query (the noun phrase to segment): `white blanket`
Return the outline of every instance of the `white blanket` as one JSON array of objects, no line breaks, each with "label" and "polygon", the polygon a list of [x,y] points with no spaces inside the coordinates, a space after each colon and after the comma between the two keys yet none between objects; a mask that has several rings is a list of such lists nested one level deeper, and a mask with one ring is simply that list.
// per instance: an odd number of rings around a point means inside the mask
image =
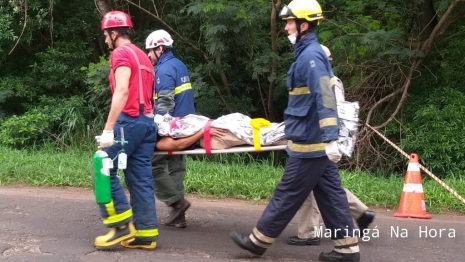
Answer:
[{"label": "white blanket", "polygon": [[[182,118],[174,118],[168,115],[163,116],[159,115],[155,115],[155,121],[159,128],[158,132],[160,136],[170,136],[174,138],[179,138],[192,136],[205,126],[210,119],[203,116],[190,114]],[[217,119],[211,121],[211,127],[228,130],[242,140],[248,144],[253,145],[253,130],[250,124],[251,118],[245,115],[238,113],[227,114]],[[271,123],[269,127],[260,129],[260,145],[271,145],[283,139],[284,137],[284,123]]]},{"label": "white blanket", "polygon": [[[199,115],[190,114],[182,118],[174,118],[169,115],[162,116],[156,114],[155,121],[159,128],[158,132],[160,136],[170,136],[174,138],[179,138],[192,136],[205,126],[210,119],[206,117]],[[355,135],[358,129],[358,121],[359,107],[358,102],[342,102],[337,105],[340,125],[338,144],[340,152],[344,155],[351,157],[354,147],[354,143]],[[211,127],[228,130],[249,145],[253,145],[253,130],[250,124],[251,118],[245,115],[238,113],[232,113],[211,121]],[[284,122],[279,123],[271,123],[269,127],[260,129],[260,145],[265,146],[272,145],[284,139],[285,139],[284,128]]]},{"label": "white blanket", "polygon": [[358,102],[349,102],[346,101],[342,102],[338,102],[337,105],[339,121],[339,130],[338,147],[341,154],[351,157],[354,150],[356,138],[356,134],[358,130],[359,124],[359,106]]}]

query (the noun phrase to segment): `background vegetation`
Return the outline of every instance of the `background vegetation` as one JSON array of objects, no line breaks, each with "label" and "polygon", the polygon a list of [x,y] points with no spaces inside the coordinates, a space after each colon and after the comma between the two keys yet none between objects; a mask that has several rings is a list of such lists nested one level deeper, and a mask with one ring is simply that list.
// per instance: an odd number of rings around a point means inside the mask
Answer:
[{"label": "background vegetation", "polygon": [[[224,198],[248,199],[264,204],[271,198],[276,184],[280,181],[283,171],[283,167],[274,167],[270,161],[251,161],[250,157],[244,154],[232,154],[228,155],[202,156],[195,160],[187,157],[188,170],[185,180],[185,192],[202,196]],[[14,185],[19,184],[33,186],[67,186],[93,188],[92,180],[89,172],[92,164],[91,152],[83,152],[79,150],[61,151],[48,146],[39,150],[28,151],[7,149],[0,147],[0,161],[2,165],[0,172],[0,186]],[[404,181],[403,175],[394,175],[387,177],[380,173],[371,173],[360,171],[353,172],[341,171],[343,186],[349,189],[367,205],[371,208],[383,208],[395,210],[399,203]],[[432,179],[425,177],[423,181],[427,211],[433,213],[452,211],[465,214],[465,205],[448,192]],[[465,192],[465,178],[451,176],[442,180],[458,192]],[[119,171],[120,178],[124,185],[123,173]]]},{"label": "background vegetation", "polygon": [[[188,64],[193,82],[198,113],[213,118],[232,112],[240,112],[253,117],[263,117],[275,122],[282,121],[282,114],[287,101],[284,85],[287,70],[293,59],[292,47],[285,36],[283,21],[277,19],[277,13],[285,2],[281,0],[142,0],[138,1],[124,0],[0,0],[0,145],[3,150],[23,149],[26,154],[39,154],[47,146],[72,158],[75,151],[87,154],[93,150],[93,137],[101,132],[108,112],[110,94],[107,81],[109,51],[106,47],[99,23],[103,13],[114,8],[130,13],[135,26],[132,38],[143,49],[145,37],[153,30],[164,29],[173,35],[176,55]],[[362,123],[367,122],[379,130],[409,153],[417,153],[425,166],[442,178],[462,179],[465,166],[463,159],[465,150],[465,89],[460,76],[465,66],[465,0],[370,0],[321,0],[325,18],[317,33],[320,41],[332,50],[334,73],[344,81],[347,100],[360,102]],[[368,172],[385,176],[405,173],[406,159],[362,124],[354,158],[343,160],[342,167],[349,172]],[[274,155],[250,155],[254,159],[259,158],[280,167],[284,157],[281,151]],[[3,182],[14,179],[5,177],[15,172],[10,164],[8,174],[2,165]],[[17,165],[18,170],[30,172],[33,180],[34,169],[27,170]],[[75,168],[83,167],[75,162]]]}]

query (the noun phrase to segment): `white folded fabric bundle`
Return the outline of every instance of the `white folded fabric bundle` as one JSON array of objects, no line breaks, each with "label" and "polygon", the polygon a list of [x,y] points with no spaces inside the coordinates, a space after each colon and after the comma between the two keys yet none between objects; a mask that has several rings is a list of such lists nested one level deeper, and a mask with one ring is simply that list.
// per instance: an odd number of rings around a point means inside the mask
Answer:
[{"label": "white folded fabric bundle", "polygon": [[339,130],[338,147],[340,152],[344,155],[351,157],[354,150],[356,134],[358,130],[359,124],[359,106],[358,102],[349,102],[345,101],[337,103],[338,114],[339,118]]}]

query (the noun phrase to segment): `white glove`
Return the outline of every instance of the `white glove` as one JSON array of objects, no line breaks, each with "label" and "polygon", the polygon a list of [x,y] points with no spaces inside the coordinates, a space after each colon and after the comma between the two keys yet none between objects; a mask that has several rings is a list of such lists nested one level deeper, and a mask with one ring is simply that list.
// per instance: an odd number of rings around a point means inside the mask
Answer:
[{"label": "white glove", "polygon": [[107,147],[109,147],[115,144],[114,138],[114,134],[113,130],[104,130],[101,136],[100,137],[100,146],[104,148]]},{"label": "white glove", "polygon": [[325,148],[326,154],[330,160],[336,163],[338,163],[340,160],[342,156],[339,150],[338,146],[338,142],[337,139],[326,144]]}]

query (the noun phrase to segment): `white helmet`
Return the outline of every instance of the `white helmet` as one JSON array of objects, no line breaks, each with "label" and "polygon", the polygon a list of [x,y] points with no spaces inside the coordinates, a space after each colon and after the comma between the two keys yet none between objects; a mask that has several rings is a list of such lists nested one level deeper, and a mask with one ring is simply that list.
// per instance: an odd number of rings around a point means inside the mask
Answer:
[{"label": "white helmet", "polygon": [[331,62],[332,58],[331,53],[328,47],[325,46],[321,44],[320,45],[328,58],[328,60],[330,60]]},{"label": "white helmet", "polygon": [[173,40],[170,34],[164,30],[157,30],[153,32],[146,38],[146,49],[152,49],[162,45],[171,47],[173,44]]}]

